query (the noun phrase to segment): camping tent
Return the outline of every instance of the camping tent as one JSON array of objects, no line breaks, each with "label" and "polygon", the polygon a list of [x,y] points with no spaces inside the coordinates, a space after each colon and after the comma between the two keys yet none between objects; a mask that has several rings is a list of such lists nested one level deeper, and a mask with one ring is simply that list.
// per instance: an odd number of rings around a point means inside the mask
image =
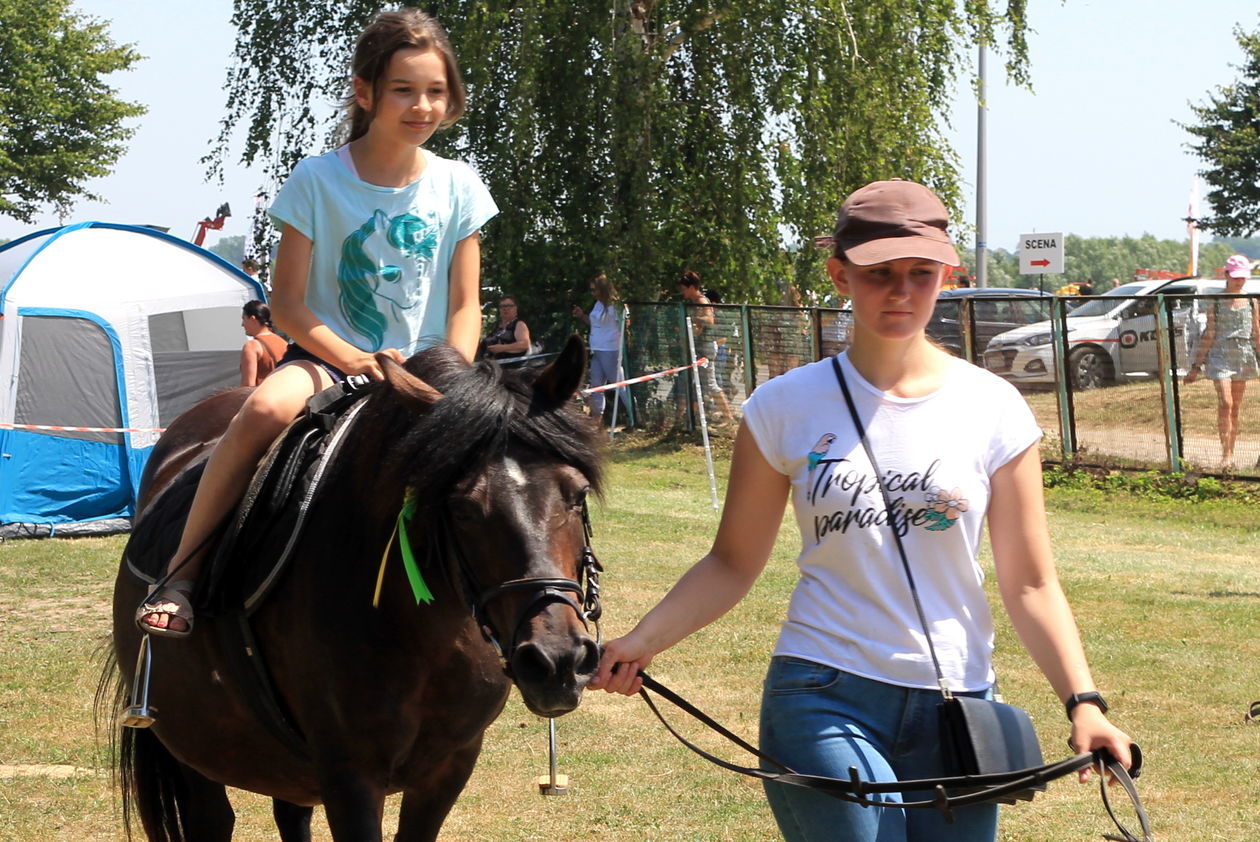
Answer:
[{"label": "camping tent", "polygon": [[141,472],[160,431],[181,412],[214,391],[237,385],[242,304],[266,297],[260,284],[212,253],[154,229],[92,221],[34,233],[0,247],[0,441],[0,530],[8,534],[43,534],[124,529],[134,509]]}]

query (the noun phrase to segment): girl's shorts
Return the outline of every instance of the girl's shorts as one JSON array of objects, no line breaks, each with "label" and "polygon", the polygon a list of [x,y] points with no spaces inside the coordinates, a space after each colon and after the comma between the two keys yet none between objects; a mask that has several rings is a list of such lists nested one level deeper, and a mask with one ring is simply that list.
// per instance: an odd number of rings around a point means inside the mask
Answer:
[{"label": "girl's shorts", "polygon": [[277,369],[290,363],[305,361],[314,363],[322,368],[332,379],[334,383],[345,382],[347,375],[338,368],[328,363],[295,343],[290,343],[285,353],[277,365]]}]

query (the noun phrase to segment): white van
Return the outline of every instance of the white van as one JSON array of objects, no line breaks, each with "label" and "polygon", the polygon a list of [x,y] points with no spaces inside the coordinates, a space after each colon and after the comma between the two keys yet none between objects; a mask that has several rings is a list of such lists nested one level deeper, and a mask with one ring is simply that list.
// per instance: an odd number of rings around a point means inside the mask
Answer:
[{"label": "white van", "polygon": [[[1156,295],[1187,296],[1218,294],[1224,292],[1224,279],[1187,278],[1136,282],[1120,286],[1102,296],[1089,298],[1066,312],[1068,354],[1067,371],[1073,389],[1081,390],[1133,379],[1156,377],[1159,370],[1157,336]],[[986,368],[1015,383],[1045,385],[1054,384],[1054,356],[1051,324],[1049,320],[1003,332],[990,341],[982,358]],[[1175,353],[1181,375],[1206,321],[1200,301],[1189,297],[1172,299],[1172,325],[1176,342]],[[1260,294],[1260,277],[1247,280],[1243,292]]]}]

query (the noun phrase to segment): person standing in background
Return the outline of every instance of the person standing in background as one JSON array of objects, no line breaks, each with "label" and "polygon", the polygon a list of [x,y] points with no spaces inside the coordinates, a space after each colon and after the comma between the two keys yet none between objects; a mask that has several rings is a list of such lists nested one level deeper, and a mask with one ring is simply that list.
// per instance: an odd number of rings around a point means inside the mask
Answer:
[{"label": "person standing in background", "polygon": [[275,368],[288,349],[288,341],[274,332],[270,309],[262,300],[252,300],[243,305],[241,325],[248,338],[242,348],[240,362],[240,385],[248,387],[258,386]]},{"label": "person standing in background", "polygon": [[[601,273],[592,279],[590,289],[596,300],[589,314],[576,305],[572,309],[572,315],[586,323],[590,327],[589,341],[590,357],[589,376],[591,389],[619,381],[620,329],[618,314],[619,304],[615,287],[605,274]],[[589,397],[590,414],[602,425],[605,406],[605,392],[593,392]],[[625,387],[620,390],[621,402],[625,402],[627,395]]]},{"label": "person standing in background", "polygon": [[[1260,309],[1253,300],[1245,298],[1216,299],[1206,309],[1206,326],[1196,349],[1195,360],[1184,381],[1187,385],[1194,383],[1203,373],[1214,382],[1218,401],[1217,413],[1218,433],[1222,450],[1221,469],[1227,471],[1234,470],[1234,449],[1240,426],[1240,412],[1248,380],[1260,377]],[[1236,254],[1227,259],[1225,267],[1226,283],[1225,294],[1239,295],[1251,273],[1252,262],[1244,255]]]}]

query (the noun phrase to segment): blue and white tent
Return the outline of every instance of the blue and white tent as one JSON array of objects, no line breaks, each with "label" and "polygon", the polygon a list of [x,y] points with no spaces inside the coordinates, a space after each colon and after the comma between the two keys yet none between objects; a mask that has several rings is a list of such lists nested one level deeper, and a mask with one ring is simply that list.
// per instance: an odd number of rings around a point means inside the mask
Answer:
[{"label": "blue and white tent", "polygon": [[[107,532],[125,528],[134,510],[141,473],[161,428],[205,396],[238,383],[239,350],[245,338],[239,322],[243,303],[266,297],[259,283],[212,253],[154,229],[96,222],[88,222],[34,233],[0,247],[0,463],[0,531],[11,534]],[[101,428],[97,431],[73,431],[65,427]]]}]

